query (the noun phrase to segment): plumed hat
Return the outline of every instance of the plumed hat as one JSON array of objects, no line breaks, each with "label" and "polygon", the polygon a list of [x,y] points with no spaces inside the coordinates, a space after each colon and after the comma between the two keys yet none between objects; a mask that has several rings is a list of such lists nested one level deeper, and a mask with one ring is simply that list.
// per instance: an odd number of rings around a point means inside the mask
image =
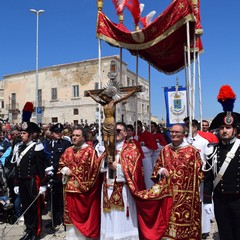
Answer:
[{"label": "plumed hat", "polygon": [[226,125],[238,127],[239,126],[240,114],[235,112],[233,112],[234,105],[235,99],[236,101],[236,96],[232,89],[229,85],[224,85],[220,88],[219,93],[217,98],[219,103],[221,103],[224,112],[219,113],[213,120],[211,123],[210,128],[211,129],[216,129],[220,127],[222,125]]},{"label": "plumed hat", "polygon": [[62,124],[60,123],[56,123],[58,124],[53,125],[50,129],[51,132],[60,133],[62,132],[64,128]]},{"label": "plumed hat", "polygon": [[33,111],[34,111],[33,103],[31,102],[26,102],[22,111],[22,122],[29,122]]},{"label": "plumed hat", "polygon": [[41,133],[41,129],[40,128],[36,123],[32,122],[30,122],[31,117],[32,113],[34,110],[33,103],[31,102],[26,102],[22,111],[22,122],[21,131],[25,131],[29,133]]},{"label": "plumed hat", "polygon": [[29,133],[41,133],[41,129],[40,128],[36,123],[32,122],[23,122],[22,124],[21,131],[25,131]]}]

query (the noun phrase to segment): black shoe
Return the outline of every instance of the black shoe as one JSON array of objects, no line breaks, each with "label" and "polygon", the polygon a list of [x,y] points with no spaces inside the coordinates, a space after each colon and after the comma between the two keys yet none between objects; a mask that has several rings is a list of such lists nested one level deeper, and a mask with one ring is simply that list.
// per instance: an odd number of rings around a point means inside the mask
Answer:
[{"label": "black shoe", "polygon": [[23,237],[18,240],[31,240],[33,236],[31,235],[33,234],[27,233],[23,236]]},{"label": "black shoe", "polygon": [[209,235],[209,233],[203,233],[202,235],[202,239],[207,239],[207,238]]},{"label": "black shoe", "polygon": [[35,235],[33,236],[32,236],[31,240],[39,240],[39,237]]},{"label": "black shoe", "polygon": [[45,227],[46,228],[54,228],[56,226],[51,222],[50,222],[46,224]]}]

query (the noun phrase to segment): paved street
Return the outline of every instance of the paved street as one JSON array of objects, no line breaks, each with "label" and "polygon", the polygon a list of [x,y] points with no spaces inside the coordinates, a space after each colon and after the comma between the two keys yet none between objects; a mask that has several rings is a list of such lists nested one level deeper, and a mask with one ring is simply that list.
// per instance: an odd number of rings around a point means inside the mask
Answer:
[{"label": "paved street", "polygon": [[[18,240],[25,234],[24,229],[25,229],[24,225],[22,221],[21,221],[14,225],[12,225],[0,222],[0,240]],[[65,235],[64,226],[62,226],[62,225],[56,228],[56,231],[49,229],[48,229],[44,227],[46,224],[50,219],[48,215],[48,214],[44,215],[43,216],[43,227],[41,235],[41,240],[48,240],[52,239],[57,240],[63,240],[65,239]]]},{"label": "paved street", "polygon": [[[18,224],[12,225],[4,223],[0,223],[0,240],[18,240],[25,234],[24,231],[24,226],[23,222],[19,222]],[[43,230],[41,236],[41,240],[48,240],[52,239],[57,240],[64,240],[66,235],[65,236],[64,226],[60,226],[54,231],[50,229],[47,229],[44,227],[46,224],[50,219],[48,215],[46,214],[47,215],[43,215]],[[210,235],[207,239],[208,240],[219,240],[216,223],[214,221],[212,224],[212,229]]]}]

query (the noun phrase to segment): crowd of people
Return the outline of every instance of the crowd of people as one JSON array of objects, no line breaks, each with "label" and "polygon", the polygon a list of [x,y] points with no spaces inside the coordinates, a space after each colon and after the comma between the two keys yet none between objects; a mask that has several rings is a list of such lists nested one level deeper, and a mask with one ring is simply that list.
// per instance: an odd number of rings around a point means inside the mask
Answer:
[{"label": "crowd of people", "polygon": [[[59,225],[63,223],[66,227],[66,238],[71,240],[78,239],[101,239],[105,240],[124,239],[169,239],[180,240],[191,239],[198,240],[207,238],[211,227],[211,222],[215,214],[221,240],[236,240],[240,235],[239,220],[240,184],[239,143],[236,137],[238,132],[239,120],[233,112],[231,117],[234,121],[226,122],[224,113],[213,120],[211,127],[208,121],[203,120],[201,128],[197,120],[186,118],[184,125],[176,124],[168,129],[153,122],[148,126],[140,121],[130,124],[119,122],[114,124],[115,144],[115,159],[108,160],[105,149],[106,145],[98,135],[98,124],[83,125],[63,124],[59,123],[38,125],[31,122],[13,125],[5,122],[1,122],[0,137],[0,203],[3,211],[13,208],[17,221],[24,216],[25,234],[20,240],[32,240],[39,239],[42,227],[55,229]],[[51,213],[51,220],[43,227],[41,223],[41,213],[44,207]],[[232,160],[228,168],[222,169],[225,164],[225,157]],[[209,127],[219,130],[216,135],[209,131]],[[221,176],[216,184],[215,179],[221,170]],[[228,152],[233,153],[230,157]]]}]

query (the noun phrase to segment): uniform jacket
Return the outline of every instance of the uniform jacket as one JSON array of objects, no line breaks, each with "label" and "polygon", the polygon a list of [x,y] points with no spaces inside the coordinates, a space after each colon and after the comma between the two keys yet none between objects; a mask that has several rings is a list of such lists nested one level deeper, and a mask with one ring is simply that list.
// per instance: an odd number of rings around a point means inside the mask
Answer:
[{"label": "uniform jacket", "polygon": [[[231,161],[222,178],[218,184],[215,189],[213,189],[214,171],[213,172],[214,167],[210,170],[206,172],[205,171],[204,186],[204,203],[211,203],[212,196],[212,192],[224,194],[235,194],[240,196],[240,147],[239,147],[236,152],[234,157]],[[236,139],[234,138],[229,144],[225,144],[222,142],[215,146],[214,152],[210,157],[208,160],[207,166],[212,166],[212,163],[214,163],[214,159],[216,159],[216,169],[218,173],[222,165],[226,158],[226,154],[230,151]]]},{"label": "uniform jacket", "polygon": [[[41,143],[36,143],[25,153],[19,163],[16,162],[16,169],[15,178],[16,186],[17,184],[18,186],[22,179],[35,178],[37,175],[40,179],[40,183],[41,187],[46,185],[45,171],[45,158],[43,146]],[[21,143],[18,147],[18,156],[26,149],[28,145],[32,143],[33,142],[31,142],[26,145],[27,144]],[[16,155],[15,158],[17,157]]]},{"label": "uniform jacket", "polygon": [[46,167],[53,166],[54,170],[54,174],[56,174],[58,170],[59,159],[66,149],[71,146],[71,143],[67,140],[63,139],[59,139],[54,142],[54,145],[53,142],[55,140],[51,140],[44,143],[44,150],[46,157]]}]

